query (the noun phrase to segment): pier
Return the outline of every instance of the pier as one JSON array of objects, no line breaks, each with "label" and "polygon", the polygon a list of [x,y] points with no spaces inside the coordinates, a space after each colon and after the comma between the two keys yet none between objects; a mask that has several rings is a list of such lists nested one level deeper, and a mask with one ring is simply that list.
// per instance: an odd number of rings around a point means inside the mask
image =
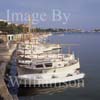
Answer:
[{"label": "pier", "polygon": [[[24,37],[23,39],[25,40],[27,40],[27,37],[31,35],[27,34],[24,34],[25,35],[21,34],[11,35],[11,36],[9,35],[5,34],[5,35],[0,34],[1,39],[5,42],[1,43],[0,44],[0,100],[18,100],[18,99],[17,95],[12,95],[10,94],[8,89],[7,86],[7,85],[4,78],[5,78],[5,74],[9,74],[11,68],[11,64],[12,58],[14,55],[14,51],[16,50],[17,44],[18,43],[22,40],[22,38],[23,36]],[[45,38],[51,35],[50,33],[44,33],[38,34],[37,32],[37,35],[34,35],[32,34],[31,38],[38,38],[40,37]],[[10,39],[14,39],[12,40],[9,40],[9,36],[10,36],[10,38]],[[12,37],[13,36],[13,38],[11,38]]]},{"label": "pier", "polygon": [[7,66],[11,60],[13,55],[14,50],[15,51],[17,44],[13,43],[10,43],[9,45],[6,43],[2,43],[4,44],[0,44],[0,100],[19,100],[15,98],[17,98],[17,96],[12,96],[9,92],[6,84],[4,78],[5,78],[5,74],[8,69],[7,70]]}]

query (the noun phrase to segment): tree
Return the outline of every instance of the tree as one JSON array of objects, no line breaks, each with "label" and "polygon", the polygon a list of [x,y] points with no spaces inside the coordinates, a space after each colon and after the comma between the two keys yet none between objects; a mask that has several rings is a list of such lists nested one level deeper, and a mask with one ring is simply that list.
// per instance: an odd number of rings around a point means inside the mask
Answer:
[{"label": "tree", "polygon": [[0,31],[6,32],[7,31],[7,27],[8,23],[3,21],[0,21]]}]

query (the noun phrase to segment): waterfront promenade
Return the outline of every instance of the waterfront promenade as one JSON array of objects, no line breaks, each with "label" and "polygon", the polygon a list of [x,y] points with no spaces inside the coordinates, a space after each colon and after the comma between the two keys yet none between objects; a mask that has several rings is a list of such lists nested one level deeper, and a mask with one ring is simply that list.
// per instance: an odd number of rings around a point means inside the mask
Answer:
[{"label": "waterfront promenade", "polygon": [[9,47],[5,44],[0,44],[0,100],[18,100],[13,98],[13,97],[9,92],[6,84],[4,79],[5,77],[5,75],[7,68],[8,63],[11,61],[12,55],[14,51],[16,48],[16,44],[10,44]]}]

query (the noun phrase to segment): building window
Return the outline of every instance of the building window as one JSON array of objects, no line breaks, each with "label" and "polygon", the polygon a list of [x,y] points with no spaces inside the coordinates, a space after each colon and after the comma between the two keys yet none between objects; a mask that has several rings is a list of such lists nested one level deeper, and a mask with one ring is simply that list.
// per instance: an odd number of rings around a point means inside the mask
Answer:
[{"label": "building window", "polygon": [[13,40],[14,39],[12,35],[12,39],[10,40]]},{"label": "building window", "polygon": [[9,41],[10,40],[10,36],[8,36]]}]

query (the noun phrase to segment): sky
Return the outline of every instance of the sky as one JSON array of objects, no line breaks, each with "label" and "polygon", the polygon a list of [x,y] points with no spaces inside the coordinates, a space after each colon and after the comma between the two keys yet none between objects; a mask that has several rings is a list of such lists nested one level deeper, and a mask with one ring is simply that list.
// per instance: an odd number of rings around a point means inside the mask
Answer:
[{"label": "sky", "polygon": [[[33,24],[34,27],[51,28],[72,28],[85,29],[90,30],[94,28],[100,28],[100,0],[0,0],[0,19],[5,19],[12,22],[19,23],[26,23],[27,21],[27,16],[30,14],[32,16]],[[21,15],[22,13],[21,18],[17,16],[18,17],[14,16],[17,14]],[[21,19],[22,18],[24,19]]]}]

